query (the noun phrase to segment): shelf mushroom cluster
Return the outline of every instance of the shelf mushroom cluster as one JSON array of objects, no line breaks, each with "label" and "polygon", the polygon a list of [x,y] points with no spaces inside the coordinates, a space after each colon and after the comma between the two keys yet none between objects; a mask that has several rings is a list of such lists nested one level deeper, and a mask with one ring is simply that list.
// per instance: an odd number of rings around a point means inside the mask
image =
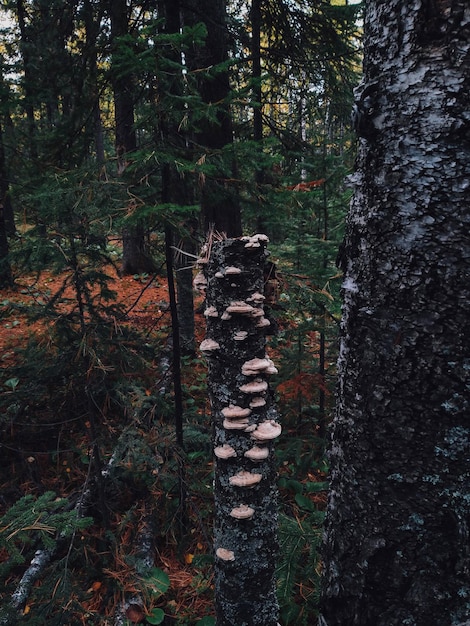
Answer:
[{"label": "shelf mushroom cluster", "polygon": [[[271,324],[264,314],[265,296],[261,293],[260,287],[249,289],[247,296],[243,294],[244,279],[248,277],[248,270],[231,261],[221,263],[212,277],[206,277],[202,271],[195,277],[195,287],[202,292],[207,289],[214,294],[223,292],[222,305],[216,297],[205,306],[204,315],[208,322],[208,336],[200,345],[201,352],[214,364],[220,359],[224,360],[234,352],[236,362],[240,363],[237,375],[233,377],[237,382],[233,391],[229,393],[231,401],[226,401],[218,411],[219,419],[218,444],[214,448],[214,455],[223,470],[221,484],[233,488],[230,505],[224,513],[238,524],[249,524],[260,506],[257,487],[269,473],[269,466],[264,463],[272,454],[270,442],[280,435],[281,427],[275,419],[269,419],[274,413],[266,409],[269,398],[267,377],[278,372],[274,364],[267,355],[238,361],[238,356],[248,354],[252,338],[256,340],[256,351],[251,354],[259,354],[261,333]],[[252,254],[264,254],[263,249],[268,239],[266,235],[258,234],[239,239],[246,251],[253,250]],[[229,563],[236,560],[236,547],[222,544],[216,550],[216,558]],[[198,261],[200,269],[209,261],[209,250],[205,250]]]}]

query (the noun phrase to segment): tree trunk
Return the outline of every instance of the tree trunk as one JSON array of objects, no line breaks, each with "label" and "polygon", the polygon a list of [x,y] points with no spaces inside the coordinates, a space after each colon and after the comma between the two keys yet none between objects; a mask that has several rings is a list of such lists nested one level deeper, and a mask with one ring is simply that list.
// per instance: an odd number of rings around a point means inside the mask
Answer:
[{"label": "tree trunk", "polygon": [[208,109],[215,109],[215,119],[209,115],[206,120],[201,120],[197,141],[207,151],[207,160],[216,170],[206,177],[202,188],[201,203],[205,232],[212,229],[231,237],[239,237],[242,233],[241,213],[237,191],[228,179],[236,177],[236,163],[234,157],[231,163],[224,162],[228,157],[222,153],[222,149],[229,147],[233,144],[233,131],[230,109],[227,99],[230,92],[229,76],[227,71],[217,71],[212,77],[210,70],[227,61],[228,51],[225,0],[191,0],[192,10],[185,13],[185,23],[205,22],[207,35],[204,45],[194,50],[188,59],[188,66],[195,68],[207,68],[209,72],[201,72],[199,86],[202,99],[208,105]]},{"label": "tree trunk", "polygon": [[[137,141],[134,123],[134,82],[132,74],[128,72],[124,74],[119,71],[112,74],[115,115],[115,141],[117,161],[117,172],[119,176],[123,175],[129,164],[132,153],[137,149]],[[156,270],[156,265],[148,253],[145,236],[145,229],[142,223],[125,226],[123,230],[123,256],[121,272],[124,275],[152,272]],[[127,0],[113,0],[108,3],[111,26],[111,37],[113,46],[119,46],[118,39],[129,33],[129,20]]]},{"label": "tree trunk", "polygon": [[8,233],[8,221],[12,222],[12,211],[11,202],[9,194],[9,184],[7,176],[3,138],[3,133],[1,123],[0,125],[0,288],[11,286],[13,283],[11,268],[8,256],[9,252]]},{"label": "tree trunk", "polygon": [[31,52],[32,44],[28,35],[26,21],[26,12],[23,0],[17,0],[16,11],[20,33],[20,50],[23,60],[24,84],[24,108],[26,113],[30,156],[34,161],[38,156],[36,141],[36,125],[34,103],[33,86],[34,64],[31,59]]},{"label": "tree trunk", "polygon": [[89,86],[89,92],[90,106],[92,110],[92,115],[88,123],[91,128],[91,134],[94,139],[94,145],[97,165],[101,167],[105,161],[104,133],[101,118],[100,99],[98,77],[98,49],[97,40],[99,35],[103,11],[101,6],[95,16],[93,4],[90,0],[84,0],[82,8],[82,13],[85,27],[86,41],[86,62],[88,67],[87,78]]},{"label": "tree trunk", "polygon": [[157,267],[155,261],[148,255],[146,247],[145,230],[143,226],[138,224],[123,228],[122,234],[123,248],[121,271],[122,275],[142,274],[155,272]]},{"label": "tree trunk", "polygon": [[[197,252],[193,231],[197,230],[197,217],[189,218],[184,220],[181,230],[189,232],[188,236],[167,229],[174,240],[178,239],[177,243],[178,253],[172,252],[174,259],[177,292],[179,333],[181,341],[181,354],[194,354],[195,348],[194,334],[195,334],[192,260]],[[167,163],[162,169],[162,202],[185,206],[194,204],[194,191],[193,182],[190,177],[181,174],[175,164]],[[180,154],[183,159],[190,159],[188,136],[175,119],[170,115],[165,119],[160,120],[161,134],[167,143],[177,150],[176,162]],[[164,18],[164,32],[171,35],[180,34],[182,26],[181,9],[180,2],[176,0],[162,0],[160,4],[160,13]],[[176,74],[167,89],[172,96],[182,97],[184,92],[183,72],[176,70]],[[171,52],[165,51],[178,68],[182,63],[181,51],[177,48]],[[173,246],[177,241],[172,241]]]},{"label": "tree trunk", "polygon": [[366,3],[364,79],[357,93],[357,128],[360,138],[354,196],[350,211],[345,246],[344,304],[339,363],[338,404],[333,426],[331,452],[331,486],[326,527],[321,624],[325,626],[445,626],[470,624],[470,560],[469,537],[470,513],[470,439],[468,390],[470,382],[470,335],[468,331],[468,305],[470,297],[469,186],[470,173],[468,96],[470,85],[470,8],[468,1],[372,0]]},{"label": "tree trunk", "polygon": [[253,118],[253,137],[255,141],[262,142],[263,136],[262,107],[262,84],[261,61],[261,0],[252,0],[251,7],[252,43],[251,55],[252,59],[253,101],[254,99]]},{"label": "tree trunk", "polygon": [[277,547],[277,506],[276,473],[273,442],[281,430],[267,381],[269,374],[277,372],[266,354],[265,330],[267,323],[263,314],[263,272],[265,237],[260,234],[250,238],[231,239],[213,242],[207,270],[207,337],[200,346],[208,361],[208,381],[214,427],[215,481],[215,599],[217,626],[276,626],[278,612],[274,576]]}]

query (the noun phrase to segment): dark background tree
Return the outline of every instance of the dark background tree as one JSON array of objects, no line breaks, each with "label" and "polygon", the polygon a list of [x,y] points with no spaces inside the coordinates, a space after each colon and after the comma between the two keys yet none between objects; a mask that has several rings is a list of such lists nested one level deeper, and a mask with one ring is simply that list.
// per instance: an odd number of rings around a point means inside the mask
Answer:
[{"label": "dark background tree", "polygon": [[195,136],[196,148],[209,166],[209,171],[202,181],[201,204],[204,232],[213,229],[230,237],[236,237],[242,234],[241,214],[237,189],[230,181],[237,176],[236,163],[232,148],[233,140],[233,129],[230,105],[230,78],[228,60],[229,42],[226,24],[227,18],[224,0],[196,0],[189,3],[185,19],[191,23],[203,22],[207,33],[203,44],[194,46],[188,53],[188,66],[193,69],[198,68],[198,86],[202,101],[206,107],[206,115],[201,119]]}]

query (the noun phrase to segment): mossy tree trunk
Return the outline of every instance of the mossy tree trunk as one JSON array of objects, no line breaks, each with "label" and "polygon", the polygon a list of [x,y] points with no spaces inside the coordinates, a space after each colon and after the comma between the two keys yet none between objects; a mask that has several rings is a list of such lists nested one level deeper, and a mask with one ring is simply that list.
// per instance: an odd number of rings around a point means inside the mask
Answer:
[{"label": "mossy tree trunk", "polygon": [[207,321],[207,337],[200,346],[208,361],[208,383],[212,409],[215,464],[215,517],[214,538],[215,560],[215,597],[217,626],[276,626],[278,613],[274,575],[277,550],[277,504],[276,471],[273,444],[281,429],[268,384],[269,375],[276,371],[272,362],[266,355],[265,330],[268,324],[263,313],[263,271],[266,237],[256,235],[251,238],[229,239],[213,242],[206,267],[207,287],[206,317]]},{"label": "mossy tree trunk", "polygon": [[332,470],[324,552],[321,626],[456,626],[470,623],[470,561],[469,538],[470,516],[470,413],[468,389],[470,384],[470,336],[468,332],[468,307],[470,298],[469,185],[470,178],[468,97],[470,85],[470,6],[467,1],[371,0],[366,3],[364,79],[357,93],[357,128],[360,140],[355,186],[344,249],[344,304],[339,363],[338,405],[333,427],[330,457]]}]

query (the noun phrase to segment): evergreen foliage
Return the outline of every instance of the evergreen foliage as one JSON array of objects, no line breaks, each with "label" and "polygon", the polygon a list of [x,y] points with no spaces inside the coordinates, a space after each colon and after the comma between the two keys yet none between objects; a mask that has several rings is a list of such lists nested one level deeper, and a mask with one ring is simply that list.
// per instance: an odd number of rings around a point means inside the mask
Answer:
[{"label": "evergreen foliage", "polygon": [[46,492],[36,498],[30,494],[25,495],[12,506],[8,510],[0,519],[0,548],[6,551],[9,557],[0,564],[0,577],[5,580],[13,568],[24,563],[31,558],[35,551],[45,550],[51,553],[57,548],[57,541],[69,538],[78,530],[85,528],[92,523],[92,518],[81,517],[76,509],[68,510],[69,506],[68,499],[58,498],[54,492]]},{"label": "evergreen foliage", "polygon": [[[349,127],[350,93],[357,74],[357,8],[324,1],[261,3],[260,76],[255,75],[249,2],[228,2],[225,25],[214,19],[217,1],[206,2],[214,11],[202,15],[198,2],[180,3],[181,25],[167,24],[166,3],[128,2],[123,33],[112,29],[113,3],[96,0],[78,2],[25,0],[2,3],[0,10],[7,17],[1,51],[0,126],[5,163],[0,174],[14,213],[14,228],[5,231],[7,247],[0,255],[9,272],[0,308],[0,322],[11,329],[12,346],[0,376],[1,496],[0,547],[2,556],[0,601],[12,615],[1,618],[30,625],[70,623],[104,624],[133,593],[140,597],[148,623],[163,623],[161,610],[179,624],[210,623],[211,580],[212,466],[204,368],[193,354],[182,359],[184,451],[177,443],[174,424],[175,404],[169,373],[177,356],[172,352],[170,323],[165,304],[147,311],[152,320],[145,328],[134,325],[134,302],[123,302],[119,289],[124,233],[141,233],[152,268],[134,276],[144,293],[164,278],[164,240],[169,228],[179,255],[176,274],[195,263],[195,251],[207,234],[201,207],[240,207],[244,232],[266,231],[270,238],[273,294],[267,305],[272,323],[270,343],[279,361],[278,399],[286,433],[280,444],[281,538],[279,597],[284,623],[310,624],[316,611],[318,558],[316,553],[324,500],[314,485],[324,485],[326,467],[323,458],[326,425],[331,407],[341,275],[334,265],[349,197],[343,182],[352,165],[355,147]],[[150,591],[159,569],[145,564],[137,543],[149,518],[152,522],[152,542],[162,560],[172,553],[192,575],[185,592],[171,583],[160,595]],[[38,549],[51,554],[20,616],[8,602]],[[124,155],[117,150],[116,85],[125,88],[134,119],[128,130],[136,142]],[[223,30],[229,44],[224,58],[212,63],[209,50],[215,27]],[[28,339],[15,346],[15,329],[18,324],[32,324]],[[262,115],[261,138],[253,130],[257,111]],[[230,142],[221,129],[230,121]]]}]

